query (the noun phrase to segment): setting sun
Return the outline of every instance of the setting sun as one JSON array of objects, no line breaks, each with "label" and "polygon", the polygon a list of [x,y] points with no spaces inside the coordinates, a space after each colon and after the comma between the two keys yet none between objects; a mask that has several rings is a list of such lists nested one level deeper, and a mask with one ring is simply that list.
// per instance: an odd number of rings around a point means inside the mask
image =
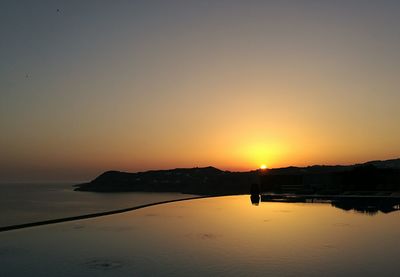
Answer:
[{"label": "setting sun", "polygon": [[260,169],[264,170],[268,168],[267,167],[265,164],[262,164],[260,167]]}]

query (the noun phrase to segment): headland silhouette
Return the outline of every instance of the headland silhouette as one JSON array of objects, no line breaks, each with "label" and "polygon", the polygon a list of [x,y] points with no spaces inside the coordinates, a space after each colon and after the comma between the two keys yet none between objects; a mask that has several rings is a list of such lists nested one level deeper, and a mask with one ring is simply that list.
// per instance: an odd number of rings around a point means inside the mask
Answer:
[{"label": "headland silhouette", "polygon": [[168,170],[155,170],[143,172],[131,173],[116,171],[107,171],[88,183],[76,185],[75,190],[80,191],[109,192],[126,192],[131,191],[154,192],[178,192],[190,194],[209,195],[256,194],[274,193],[279,194],[314,195],[393,195],[400,194],[400,159],[382,161],[373,161],[365,163],[346,166],[322,166],[318,165],[306,167],[290,167],[262,170],[257,170],[242,172],[223,171],[214,167],[190,168],[180,168]]}]

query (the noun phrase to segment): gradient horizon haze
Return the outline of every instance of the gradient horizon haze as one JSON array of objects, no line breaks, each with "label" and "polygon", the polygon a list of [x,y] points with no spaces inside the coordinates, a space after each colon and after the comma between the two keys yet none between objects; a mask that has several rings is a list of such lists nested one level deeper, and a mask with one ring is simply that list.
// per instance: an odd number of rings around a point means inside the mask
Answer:
[{"label": "gradient horizon haze", "polygon": [[227,170],[250,170],[265,164],[270,168],[293,165],[302,166],[316,164],[349,164],[370,160],[400,157],[399,105],[400,101],[400,1],[294,1],[2,1],[0,5],[0,182],[22,181],[89,180],[105,170],[135,171],[181,167],[212,166]]}]

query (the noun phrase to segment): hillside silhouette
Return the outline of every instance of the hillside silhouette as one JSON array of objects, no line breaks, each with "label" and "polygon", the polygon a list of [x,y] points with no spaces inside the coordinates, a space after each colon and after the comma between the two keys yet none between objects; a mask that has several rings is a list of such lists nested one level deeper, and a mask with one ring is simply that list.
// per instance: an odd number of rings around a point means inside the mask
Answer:
[{"label": "hillside silhouette", "polygon": [[82,191],[109,192],[141,191],[146,192],[178,192],[191,194],[210,195],[245,194],[257,192],[261,194],[270,192],[274,193],[313,194],[348,194],[375,195],[380,194],[387,195],[400,191],[400,159],[382,161],[372,161],[361,164],[345,166],[340,165],[334,166],[325,166],[317,165],[305,167],[290,167],[242,172],[223,171],[214,167],[179,168],[168,170],[154,170],[143,172],[132,173],[116,171],[107,171],[87,183],[77,185],[75,190]]},{"label": "hillside silhouette", "polygon": [[76,190],[85,191],[110,192],[137,191],[150,192],[178,192],[190,194],[212,195],[219,194],[247,194],[249,191],[249,184],[257,182],[259,175],[257,171],[241,172],[235,172],[223,171],[211,166],[210,167],[194,168],[180,168],[168,170],[155,170],[143,172],[133,173],[114,171],[107,171],[102,174],[89,183],[82,184],[77,186]]}]

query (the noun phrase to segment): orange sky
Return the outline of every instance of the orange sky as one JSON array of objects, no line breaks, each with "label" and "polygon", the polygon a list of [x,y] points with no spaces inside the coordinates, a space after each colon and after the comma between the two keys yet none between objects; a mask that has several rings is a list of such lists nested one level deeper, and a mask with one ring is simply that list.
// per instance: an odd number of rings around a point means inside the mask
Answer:
[{"label": "orange sky", "polygon": [[400,156],[399,102],[400,40],[398,3],[375,4],[327,3],[316,5],[311,1],[296,1],[284,3],[232,2],[203,3],[199,1],[179,5],[175,2],[107,4],[62,4],[62,14],[53,12],[58,7],[26,3],[22,5],[9,4],[2,12],[0,28],[5,38],[0,48],[0,127],[0,181],[63,180],[88,180],[108,169],[132,171],[153,169],[212,165],[226,170],[250,170],[265,164],[269,167],[321,164],[346,164],[376,159],[386,159]]}]

